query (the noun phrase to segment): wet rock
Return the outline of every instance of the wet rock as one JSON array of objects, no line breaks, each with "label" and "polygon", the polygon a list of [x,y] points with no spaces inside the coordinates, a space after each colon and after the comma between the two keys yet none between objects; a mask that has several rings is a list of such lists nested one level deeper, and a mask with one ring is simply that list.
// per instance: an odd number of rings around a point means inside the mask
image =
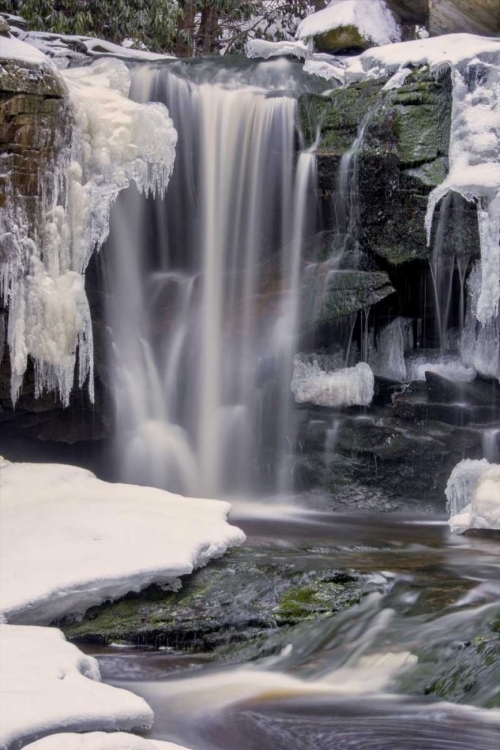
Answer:
[{"label": "wet rock", "polygon": [[479,431],[435,421],[416,421],[414,414],[410,420],[397,418],[390,408],[377,410],[373,415],[336,415],[335,439],[327,448],[327,430],[331,429],[333,417],[326,414],[320,419],[317,412],[309,413],[310,420],[304,422],[299,440],[301,460],[298,467],[299,479],[309,487],[320,487],[327,490],[334,499],[359,508],[378,510],[392,510],[406,507],[409,500],[434,498],[437,506],[444,505],[444,489],[452,469],[463,457],[479,457],[482,453],[481,435]]},{"label": "wet rock", "polygon": [[379,302],[395,292],[388,275],[383,272],[367,272],[346,270],[331,272],[324,284],[324,288],[321,295],[323,302],[315,312],[315,323],[319,324],[331,321],[363,310]]},{"label": "wet rock", "polygon": [[177,592],[163,591],[157,587],[151,587],[138,595],[130,595],[119,601],[89,610],[81,622],[63,623],[63,630],[70,640],[100,643],[121,641],[137,644],[163,645],[194,651],[211,651],[215,649],[231,647],[258,639],[262,633],[266,634],[303,621],[325,617],[358,602],[362,583],[356,572],[333,570],[327,556],[318,563],[312,562],[307,550],[262,549],[243,547],[231,551],[221,559],[198,571],[183,581],[183,587]]},{"label": "wet rock", "polygon": [[[424,226],[428,195],[447,173],[451,111],[451,80],[448,73],[438,80],[427,71],[421,70],[412,74],[400,89],[387,92],[382,90],[386,80],[365,81],[332,91],[328,96],[304,95],[299,99],[299,113],[301,125],[307,143],[314,143],[317,127],[321,122],[321,136],[318,148],[318,180],[325,211],[328,217],[328,206],[336,206],[340,160],[352,146],[361,123],[368,118],[363,145],[358,157],[359,240],[362,250],[383,261],[395,265],[414,260],[429,260],[430,254]],[[479,255],[479,246],[476,207],[457,195],[453,195],[437,207],[434,224],[435,233],[440,220],[452,222],[453,231],[446,232],[442,252],[446,255],[470,253]],[[329,221],[335,226],[335,207]]]},{"label": "wet rock", "polygon": [[439,401],[445,403],[464,403],[468,405],[483,407],[488,407],[496,413],[500,414],[500,386],[498,382],[493,380],[489,381],[477,379],[471,383],[463,383],[450,380],[435,373],[427,371],[425,374],[429,395],[434,401]]}]

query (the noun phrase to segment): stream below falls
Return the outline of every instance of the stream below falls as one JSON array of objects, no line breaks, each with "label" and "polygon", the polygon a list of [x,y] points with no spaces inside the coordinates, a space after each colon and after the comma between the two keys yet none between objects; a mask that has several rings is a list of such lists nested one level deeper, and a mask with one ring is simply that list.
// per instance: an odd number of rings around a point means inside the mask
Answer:
[{"label": "stream below falls", "polygon": [[274,514],[253,509],[234,510],[233,520],[247,532],[247,545],[272,566],[290,555],[305,569],[331,568],[360,571],[364,580],[361,601],[343,611],[321,620],[306,620],[280,636],[270,627],[268,655],[238,665],[209,653],[185,653],[172,648],[128,648],[124,644],[103,648],[86,647],[99,661],[103,680],[143,696],[156,713],[150,737],[173,741],[197,750],[362,750],[398,750],[405,748],[420,750],[497,750],[500,740],[499,686],[500,680],[500,603],[500,562],[498,538],[455,537],[439,517],[326,514],[319,512]]}]

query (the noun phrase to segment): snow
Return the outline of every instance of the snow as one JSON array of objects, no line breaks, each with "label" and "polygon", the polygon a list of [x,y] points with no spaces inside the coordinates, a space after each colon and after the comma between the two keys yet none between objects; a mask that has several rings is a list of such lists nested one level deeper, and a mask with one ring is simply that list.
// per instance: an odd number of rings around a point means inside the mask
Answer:
[{"label": "snow", "polygon": [[101,683],[99,669],[96,660],[83,654],[73,645],[67,642],[60,630],[49,628],[29,627],[0,624],[0,649],[2,672],[0,686],[0,750],[6,749],[60,730],[73,731],[92,731],[97,729],[108,731],[148,728],[153,724],[153,713],[143,699],[126,691]]},{"label": "snow", "polygon": [[133,180],[141,192],[164,195],[174,164],[177,134],[165,106],[157,103],[140,104],[129,100],[130,74],[123,61],[107,58],[95,62],[91,65],[63,72],[75,118],[72,144],[59,155],[54,175],[48,175],[43,186],[41,226],[33,228],[13,195],[7,190],[7,203],[3,218],[3,232],[12,235],[13,248],[7,261],[0,265],[0,289],[10,308],[8,338],[12,364],[11,397],[16,401],[26,369],[28,354],[35,360],[36,395],[48,390],[57,390],[64,405],[69,403],[78,350],[80,388],[88,379],[89,393],[93,400],[93,350],[91,318],[84,287],[84,273],[92,253],[100,248],[108,235],[110,209],[118,194]]},{"label": "snow", "polygon": [[476,370],[472,367],[465,366],[460,360],[458,356],[451,354],[438,355],[431,359],[424,356],[411,356],[407,358],[407,365],[408,379],[411,381],[425,381],[425,373],[430,372],[435,373],[452,381],[468,383],[473,381],[476,377]]},{"label": "snow", "polygon": [[172,743],[156,740],[146,740],[130,734],[118,733],[109,734],[97,732],[80,735],[76,734],[59,734],[51,736],[25,746],[25,750],[188,750]]},{"label": "snow", "polygon": [[10,30],[16,37],[54,60],[58,67],[65,68],[72,62],[83,60],[88,57],[100,57],[104,56],[148,62],[177,59],[170,55],[153,53],[146,50],[131,49],[126,38],[120,45],[93,37],[61,34],[46,32],[28,31],[14,27]]},{"label": "snow", "polygon": [[369,406],[374,396],[374,374],[367,363],[358,363],[355,367],[347,368],[336,371],[327,371],[321,368],[317,360],[310,361],[301,355],[297,355],[294,359],[294,369],[291,387],[297,403],[309,403],[329,407],[340,407],[358,405]]},{"label": "snow", "polygon": [[306,17],[300,24],[297,30],[297,39],[309,39],[313,37],[341,27],[354,26],[359,32],[362,38],[370,41],[377,45],[384,45],[401,40],[401,32],[394,16],[384,0],[333,0],[326,8]]},{"label": "snow", "polygon": [[0,60],[13,60],[36,65],[55,71],[57,69],[53,62],[49,59],[41,52],[33,47],[15,38],[4,37],[0,35]]},{"label": "snow", "polygon": [[45,624],[68,613],[81,612],[106,600],[117,598],[131,591],[139,591],[152,583],[177,585],[179,576],[186,575],[244,540],[244,533],[226,523],[230,505],[224,502],[181,497],[158,489],[102,482],[87,470],[66,465],[12,463],[2,460],[0,467],[1,496],[0,565],[2,580],[0,595],[0,611],[9,622]]},{"label": "snow", "polygon": [[304,72],[329,80],[333,79],[343,84],[346,82],[346,73],[344,69],[327,61],[323,60],[310,59],[306,61],[303,68]]},{"label": "snow", "polygon": [[253,39],[248,41],[245,47],[245,52],[248,58],[259,58],[268,59],[278,56],[291,56],[306,60],[309,55],[309,47],[301,41],[288,41],[274,42],[257,39]]},{"label": "snow", "polygon": [[459,463],[454,469],[448,481],[446,492],[451,517],[449,522],[453,531],[463,531],[470,528],[483,529],[495,529],[500,530],[500,464],[491,464],[485,459],[478,461],[466,459]]}]

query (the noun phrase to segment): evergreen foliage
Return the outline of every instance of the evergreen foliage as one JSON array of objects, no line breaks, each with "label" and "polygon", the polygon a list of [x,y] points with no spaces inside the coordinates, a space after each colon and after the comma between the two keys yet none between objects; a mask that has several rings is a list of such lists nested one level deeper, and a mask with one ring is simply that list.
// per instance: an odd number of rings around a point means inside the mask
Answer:
[{"label": "evergreen foliage", "polygon": [[323,0],[310,1],[304,0],[0,0],[0,11],[22,15],[32,30],[99,37],[119,44],[125,39],[132,39],[136,47],[145,47],[152,51],[188,56],[203,54],[241,53],[248,38],[260,38],[276,41],[293,37],[298,23],[305,15],[324,6]]}]

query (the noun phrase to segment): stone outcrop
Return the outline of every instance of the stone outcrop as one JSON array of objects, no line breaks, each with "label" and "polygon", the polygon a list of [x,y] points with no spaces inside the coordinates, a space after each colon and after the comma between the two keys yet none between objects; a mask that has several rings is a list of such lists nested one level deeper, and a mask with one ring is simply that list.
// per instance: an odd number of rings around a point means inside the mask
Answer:
[{"label": "stone outcrop", "polygon": [[[447,74],[437,81],[427,70],[413,73],[401,88],[391,91],[383,91],[385,80],[366,81],[336,90],[327,97],[311,94],[300,97],[301,125],[308,143],[315,139],[317,124],[321,122],[321,135],[318,151],[318,169],[321,194],[329,204],[334,204],[338,183],[341,157],[353,147],[361,123],[367,124],[362,147],[357,157],[359,216],[359,241],[362,249],[388,263],[397,265],[406,261],[429,259],[431,251],[428,247],[424,225],[428,195],[444,178],[447,172],[451,108],[451,81]],[[443,254],[455,254],[480,250],[475,206],[455,195],[450,203],[439,207],[436,214],[435,227],[439,224],[440,210],[453,210],[457,216],[458,229],[444,238]]]},{"label": "stone outcrop", "polygon": [[387,0],[390,7],[400,20],[405,24],[414,24],[428,27],[432,37],[442,34],[466,32],[488,36],[500,35],[500,0]]}]

